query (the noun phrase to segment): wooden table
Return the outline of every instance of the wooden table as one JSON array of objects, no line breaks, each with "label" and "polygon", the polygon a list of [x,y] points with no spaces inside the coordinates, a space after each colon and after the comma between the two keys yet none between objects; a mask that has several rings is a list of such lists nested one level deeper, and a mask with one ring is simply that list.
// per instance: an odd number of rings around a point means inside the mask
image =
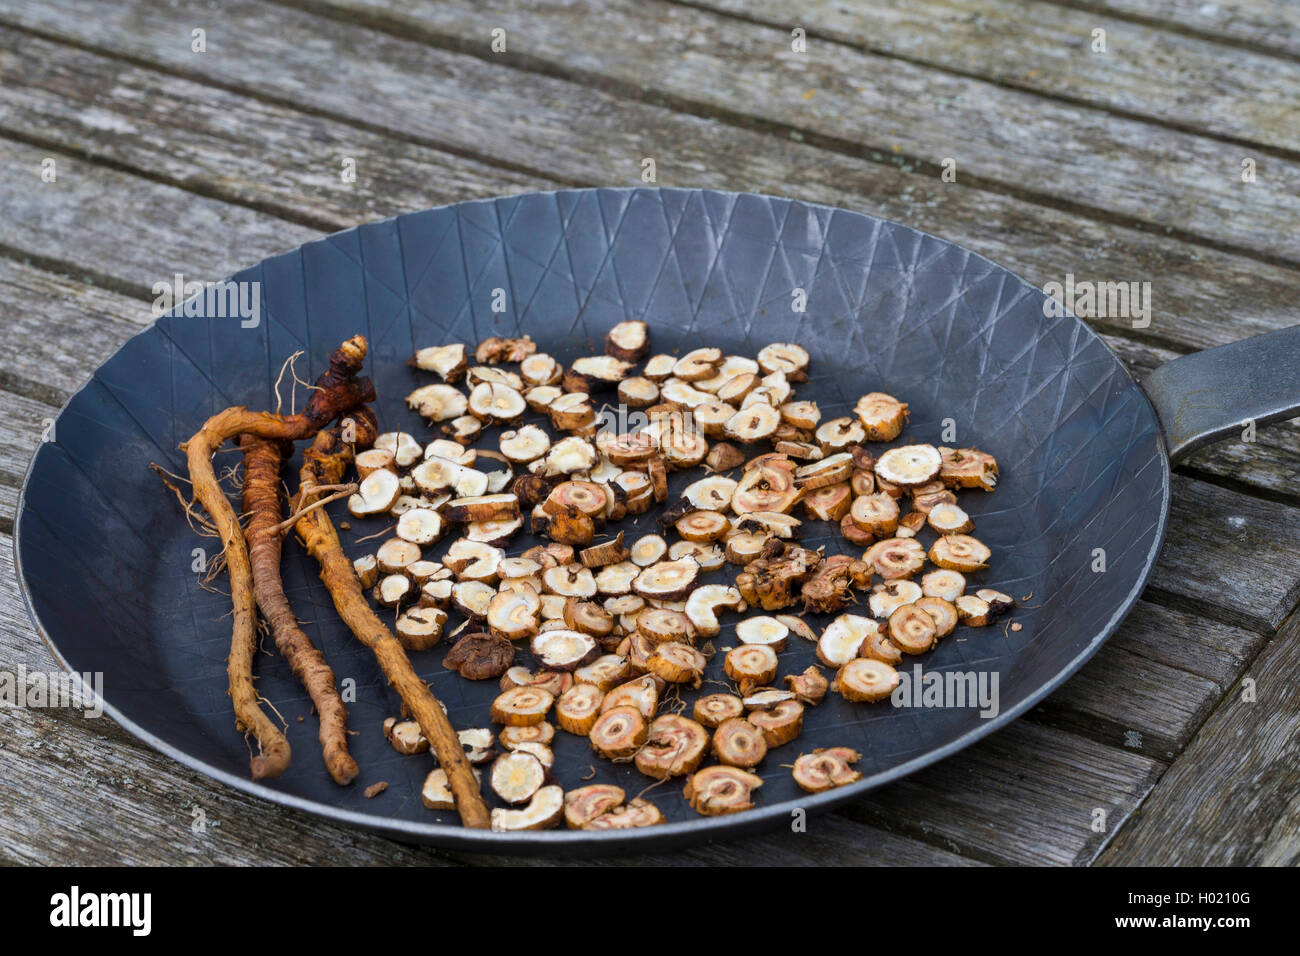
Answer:
[{"label": "wooden table", "polygon": [[[43,426],[97,364],[150,319],[151,287],[175,274],[209,281],[331,230],[439,203],[557,186],[640,184],[644,158],[654,158],[658,184],[761,191],[839,205],[906,222],[973,248],[1039,284],[1077,278],[1151,281],[1155,313],[1146,329],[1120,318],[1093,322],[1136,375],[1177,355],[1297,322],[1300,277],[1300,5],[1283,0],[857,0],[299,0],[202,3],[185,0],[3,0],[0,4],[0,303],[7,355],[0,370],[0,669],[56,667],[21,609],[10,541],[17,490]],[[655,858],[676,863],[1062,864],[1295,863],[1300,856],[1297,728],[1300,724],[1300,506],[1300,431],[1291,422],[1206,450],[1177,470],[1169,540],[1153,582],[1120,632],[1078,675],[1023,720],[953,758],[809,824],[807,833],[779,833]],[[197,776],[139,743],[110,721],[51,710],[0,709],[0,863],[484,863],[484,858],[408,847],[256,801]],[[956,182],[943,179],[946,159],[956,160]]]}]

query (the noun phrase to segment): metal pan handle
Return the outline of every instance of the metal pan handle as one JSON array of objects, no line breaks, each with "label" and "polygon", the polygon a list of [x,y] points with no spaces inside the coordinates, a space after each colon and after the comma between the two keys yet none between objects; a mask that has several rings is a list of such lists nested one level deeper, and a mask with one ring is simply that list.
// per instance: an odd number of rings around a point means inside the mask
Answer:
[{"label": "metal pan handle", "polygon": [[1251,423],[1259,425],[1300,414],[1300,325],[1182,356],[1152,371],[1142,382],[1164,428],[1171,460],[1177,462],[1198,448],[1244,430]]}]

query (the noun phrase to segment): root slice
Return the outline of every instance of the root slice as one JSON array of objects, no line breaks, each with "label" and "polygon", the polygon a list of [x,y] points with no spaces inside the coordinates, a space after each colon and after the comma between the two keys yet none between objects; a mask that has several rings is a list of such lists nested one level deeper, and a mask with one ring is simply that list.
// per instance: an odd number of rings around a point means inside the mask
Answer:
[{"label": "root slice", "polygon": [[[490,814],[458,736],[434,694],[416,672],[399,641],[371,609],[350,562],[344,553],[332,522],[324,509],[306,512],[295,527],[299,539],[321,567],[321,578],[331,595],[337,612],[356,637],[373,652],[384,674],[400,696],[434,750],[440,768],[445,769],[456,807],[464,826],[481,829],[490,828]],[[319,433],[311,447],[305,452],[300,484],[308,490],[299,493],[295,511],[311,501],[313,486],[337,483],[353,454],[351,446],[343,442],[339,428]],[[356,425],[357,433],[368,427],[373,434],[373,418],[367,412]]]}]

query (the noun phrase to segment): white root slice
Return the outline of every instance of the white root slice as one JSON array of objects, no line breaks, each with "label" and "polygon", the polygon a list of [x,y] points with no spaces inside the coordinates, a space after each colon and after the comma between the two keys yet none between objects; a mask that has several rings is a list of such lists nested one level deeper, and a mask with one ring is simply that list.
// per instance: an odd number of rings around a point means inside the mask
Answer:
[{"label": "white root slice", "polygon": [[531,652],[546,668],[562,671],[572,671],[594,660],[600,653],[600,646],[591,635],[567,628],[559,628],[540,632],[531,640]]},{"label": "white root slice", "polygon": [[809,623],[802,618],[795,615],[785,614],[779,614],[774,617],[803,639],[815,642],[819,637]]},{"label": "white root slice", "polygon": [[461,342],[447,345],[428,347],[417,350],[414,355],[414,364],[420,369],[436,373],[448,382],[454,381],[463,374],[467,366],[466,348]]},{"label": "white root slice", "polygon": [[744,602],[739,590],[729,585],[711,584],[698,587],[691,593],[687,600],[685,610],[697,637],[712,637],[720,633],[721,626],[717,616],[718,610],[722,608],[739,608]]},{"label": "white root slice", "polygon": [[937,597],[950,602],[955,602],[959,596],[964,593],[966,586],[966,579],[959,571],[941,569],[929,572],[922,576],[921,581],[922,595],[929,597]]},{"label": "white root slice", "polygon": [[629,560],[634,564],[642,568],[650,566],[663,558],[668,549],[668,544],[662,536],[655,534],[650,534],[640,538],[632,544],[629,550]]},{"label": "white root slice", "polygon": [[551,440],[547,433],[536,425],[530,424],[518,429],[503,432],[499,438],[499,449],[508,460],[517,464],[527,464],[542,457],[550,450]]},{"label": "white root slice", "polygon": [[547,412],[554,401],[564,395],[562,389],[553,385],[543,385],[533,387],[524,393],[525,400],[531,410],[541,413]]},{"label": "white root slice", "polygon": [[587,599],[597,595],[596,579],[591,570],[579,564],[568,564],[546,569],[542,575],[543,585],[549,593],[567,598],[572,597]]},{"label": "white root slice", "polygon": [[734,493],[738,485],[738,481],[718,475],[697,480],[686,487],[682,493],[682,498],[694,509],[705,511],[724,511],[729,507]]},{"label": "white root slice", "polygon": [[668,558],[673,561],[688,557],[692,558],[699,565],[701,572],[712,572],[720,569],[726,564],[726,554],[722,547],[716,544],[686,540],[675,542],[669,549]]},{"label": "white root slice", "polygon": [[546,782],[547,772],[540,760],[532,754],[518,749],[498,756],[489,771],[489,783],[492,789],[501,800],[513,806],[528,803]]},{"label": "white root slice", "polygon": [[414,592],[414,585],[405,574],[390,574],[381,578],[375,589],[374,595],[377,602],[386,607],[397,607],[412,596]]},{"label": "white root slice", "polygon": [[790,630],[788,626],[775,617],[760,615],[747,618],[736,624],[736,636],[743,644],[767,645],[778,651],[785,650]]},{"label": "white root slice", "polygon": [[632,582],[632,589],[642,597],[666,600],[676,600],[684,597],[692,591],[701,571],[697,562],[689,557],[674,561],[660,561],[642,570]]},{"label": "white root slice", "polygon": [[724,427],[724,434],[730,439],[744,443],[752,443],[770,437],[780,424],[780,414],[778,409],[767,403],[757,403],[740,410],[728,420]]},{"label": "white root slice", "polygon": [[373,445],[374,450],[387,451],[393,455],[395,464],[401,468],[406,468],[422,458],[424,448],[407,432],[388,432],[377,436]]},{"label": "white root slice", "polygon": [[804,371],[808,366],[810,359],[808,352],[802,347],[796,344],[784,343],[774,343],[764,347],[757,355],[757,361],[760,368],[767,374],[780,372],[788,376]]},{"label": "white root slice", "polygon": [[520,377],[525,385],[532,386],[542,386],[553,385],[560,381],[564,372],[557,360],[545,353],[536,353],[522,360],[519,366]]},{"label": "white root slice", "polygon": [[900,681],[899,673],[889,664],[870,658],[857,658],[847,662],[839,669],[831,688],[841,694],[847,701],[876,701],[888,698]]},{"label": "white root slice", "polygon": [[[455,809],[455,800],[446,771],[441,768],[434,768],[427,776],[421,790],[421,800],[427,809],[438,811],[450,811]],[[481,780],[481,772],[476,769],[473,771],[476,782]]]},{"label": "white root slice", "polygon": [[496,831],[540,830],[557,826],[563,816],[563,789],[556,785],[547,785],[538,790],[526,807],[522,809],[493,809],[491,813],[491,828]]},{"label": "white root slice", "polygon": [[673,355],[661,354],[652,357],[646,361],[642,373],[653,381],[660,382],[668,378],[672,375],[676,360]]},{"label": "white root slice", "polygon": [[371,588],[376,584],[379,578],[379,572],[377,560],[374,555],[364,555],[353,561],[353,568],[363,588]]},{"label": "white root slice", "polygon": [[641,568],[629,561],[623,561],[600,569],[596,574],[595,581],[595,586],[598,593],[609,597],[631,595],[633,582],[640,572]]},{"label": "white root slice", "polygon": [[394,472],[382,469],[370,473],[361,482],[356,493],[348,497],[347,505],[349,512],[355,517],[361,518],[388,512],[396,501],[400,493],[400,479]]},{"label": "white root slice", "polygon": [[605,337],[605,349],[608,354],[623,361],[634,362],[644,357],[649,348],[649,331],[647,323],[640,320],[624,320],[612,327]]},{"label": "white root slice", "polygon": [[928,483],[938,476],[942,465],[942,459],[938,449],[934,445],[922,444],[895,447],[885,452],[876,460],[875,467],[876,476],[896,485],[910,487]]},{"label": "white root slice", "polygon": [[538,593],[529,585],[525,583],[499,591],[493,596],[487,608],[486,621],[491,632],[512,641],[532,636],[537,633],[539,625],[540,599]]},{"label": "white root slice", "polygon": [[481,420],[503,422],[513,421],[523,415],[527,407],[526,403],[520,392],[506,385],[484,382],[474,387],[469,396],[468,405],[470,413]]},{"label": "white root slice", "polygon": [[409,565],[421,559],[422,555],[419,547],[411,543],[398,538],[393,538],[386,541],[377,549],[376,554],[379,570],[385,574],[403,573]]},{"label": "white root slice", "polygon": [[868,599],[868,605],[873,617],[886,620],[897,608],[914,603],[924,595],[921,586],[912,581],[900,579],[879,584],[874,587]]},{"label": "white root slice", "polygon": [[452,543],[443,556],[443,563],[452,570],[458,580],[494,583],[499,579],[499,566],[505,555],[501,549],[465,538],[461,538]]},{"label": "white root slice", "polygon": [[872,635],[878,635],[882,630],[879,623],[864,616],[849,614],[842,614],[829,624],[817,643],[817,656],[825,665],[839,667],[858,657],[864,645]]},{"label": "white root slice", "polygon": [[447,421],[465,414],[468,408],[468,398],[452,385],[438,384],[424,386],[413,391],[406,398],[407,405],[416,411],[423,417],[435,422]]},{"label": "white root slice", "polygon": [[486,618],[492,600],[497,592],[487,584],[476,581],[461,581],[454,584],[451,589],[451,601],[459,611],[474,620],[482,620]]},{"label": "white root slice", "polygon": [[437,457],[468,467],[473,467],[476,462],[478,453],[476,449],[464,447],[457,442],[447,439],[435,439],[426,445],[424,455],[425,459]]},{"label": "white root slice", "polygon": [[425,508],[411,508],[399,517],[395,533],[401,539],[414,545],[424,546],[436,542],[444,533],[444,525],[442,516],[434,510]]},{"label": "white root slice", "polygon": [[570,436],[552,445],[545,456],[530,464],[530,471],[545,477],[555,477],[588,471],[597,464],[598,454],[595,448],[588,440],[575,436]]},{"label": "white root slice", "polygon": [[440,641],[448,615],[438,608],[421,608],[417,607],[404,612],[398,619],[395,625],[395,630],[404,647],[410,650],[422,650],[436,645]]}]

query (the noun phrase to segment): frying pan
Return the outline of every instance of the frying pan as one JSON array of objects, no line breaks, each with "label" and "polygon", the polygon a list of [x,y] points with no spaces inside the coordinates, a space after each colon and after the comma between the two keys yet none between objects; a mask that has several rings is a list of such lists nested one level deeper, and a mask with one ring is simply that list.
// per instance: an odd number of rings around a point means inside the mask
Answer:
[{"label": "frying pan", "polygon": [[[780,825],[796,810],[822,811],[950,755],[1021,715],[1077,670],[1115,630],[1143,589],[1161,547],[1168,512],[1170,461],[1243,425],[1291,415],[1300,401],[1300,327],[1177,359],[1137,386],[1105,344],[1073,315],[1046,315],[1044,293],[975,253],[909,227],[840,209],[763,196],[697,190],[640,188],[561,191],[463,203],[363,225],[269,259],[232,277],[256,291],[257,322],[198,300],[161,318],[122,347],[64,407],[29,468],[15,530],[17,567],[33,622],[62,664],[74,673],[102,673],[105,712],[147,743],[217,780],[272,801],[408,840],[490,851],[597,853],[675,846]],[[223,666],[229,643],[228,598],[196,587],[195,569],[214,554],[213,540],[196,536],[148,464],[184,471],[178,447],[209,415],[230,404],[275,408],[275,383],[285,357],[302,349],[299,374],[314,378],[334,346],[359,330],[367,335],[381,427],[427,433],[402,398],[430,378],[405,364],[415,347],[525,333],[562,361],[599,352],[604,331],[629,316],[649,322],[655,351],[681,352],[705,344],[748,356],[771,341],[797,341],[812,353],[811,379],[797,394],[818,401],[826,418],[849,414],[859,394],[882,389],[911,403],[911,421],[902,439],[980,447],[997,456],[1002,474],[996,493],[963,492],[962,499],[995,560],[969,583],[1001,589],[1021,600],[1008,625],[960,629],[916,663],[928,671],[998,678],[997,713],[969,706],[919,707],[847,703],[834,694],[808,712],[802,737],[766,758],[755,811],[718,818],[700,818],[684,804],[679,780],[648,792],[668,823],[636,831],[495,833],[462,829],[453,816],[424,810],[418,795],[430,760],[397,755],[381,736],[380,723],[399,708],[369,654],[340,625],[309,557],[291,540],[283,558],[286,589],[306,629],[342,679],[356,683],[349,719],[363,778],[341,789],[323,771],[309,702],[278,655],[258,656],[258,688],[287,721],[293,764],[279,780],[250,782],[247,744],[234,729]],[[442,647],[412,657],[459,727],[483,726],[497,682],[469,682],[441,668]],[[795,788],[788,767],[799,752],[848,745],[862,753],[860,783],[814,796]],[[617,782],[633,796],[648,783],[633,767],[594,759],[584,739],[558,733],[555,772],[562,783]],[[780,673],[796,673],[814,662],[813,645],[793,637]],[[808,522],[807,545],[857,554],[824,524]],[[384,525],[355,520],[344,541],[354,558],[377,546],[356,540]],[[388,780],[385,794],[367,801],[363,786]],[[719,649],[733,643],[729,627],[714,642]],[[644,517],[628,534],[657,529]],[[522,535],[510,554],[537,543]]]}]

